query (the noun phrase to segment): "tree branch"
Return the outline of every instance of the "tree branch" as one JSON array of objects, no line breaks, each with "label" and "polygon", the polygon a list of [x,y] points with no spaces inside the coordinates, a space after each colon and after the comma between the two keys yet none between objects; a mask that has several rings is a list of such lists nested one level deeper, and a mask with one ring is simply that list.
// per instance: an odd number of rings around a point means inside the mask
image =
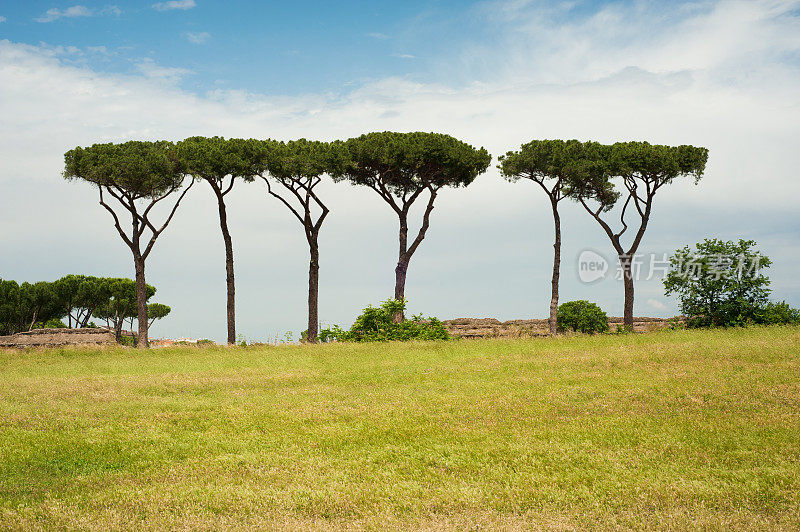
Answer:
[{"label": "tree branch", "polygon": [[586,203],[584,198],[578,197],[579,201],[590,215],[599,223],[610,239],[616,251],[620,254],[625,254],[619,242],[619,238],[615,236],[610,226],[601,218],[600,213],[602,209],[602,205],[597,211],[593,211]]},{"label": "tree branch", "polygon": [[374,190],[379,193],[384,200],[395,210],[398,215],[402,212],[401,208],[397,204],[394,199],[394,197],[391,193],[385,186],[383,182],[378,178],[367,185]]},{"label": "tree branch", "polygon": [[[283,203],[297,218],[300,222],[305,225],[304,219],[292,205],[283,197],[272,190],[271,185],[267,177],[261,176],[265,183],[267,187],[268,193]],[[285,187],[291,189],[284,184]]]},{"label": "tree branch", "polygon": [[[110,212],[114,220],[115,226],[118,232],[126,244],[133,250],[134,245],[132,241],[122,229],[118,218],[116,213],[109,205],[105,203],[103,195],[103,186],[99,185],[98,186],[100,198],[100,204],[109,212]],[[113,192],[111,196],[114,196]]]},{"label": "tree branch", "polygon": [[[172,219],[178,207],[182,200],[195,183],[196,182],[192,179],[189,185],[181,194],[174,205],[169,215],[159,230],[155,231],[148,220],[148,224],[154,232],[150,239],[145,251],[142,255],[142,259],[146,259],[152,249],[157,238],[165,229]],[[178,190],[175,186],[172,190]],[[166,197],[166,195],[161,198]]]},{"label": "tree branch", "polygon": [[417,236],[411,245],[406,251],[406,255],[409,256],[413,255],[416,250],[419,246],[424,238],[429,227],[430,215],[434,207],[434,201],[440,187],[434,187],[430,186],[426,187],[430,192],[430,197],[425,211],[423,215],[423,222]]},{"label": "tree branch", "polygon": [[[231,174],[231,179],[230,183],[226,189],[220,193],[224,196],[231,191],[235,181],[235,176]],[[221,180],[222,185],[224,185],[224,176]]]}]

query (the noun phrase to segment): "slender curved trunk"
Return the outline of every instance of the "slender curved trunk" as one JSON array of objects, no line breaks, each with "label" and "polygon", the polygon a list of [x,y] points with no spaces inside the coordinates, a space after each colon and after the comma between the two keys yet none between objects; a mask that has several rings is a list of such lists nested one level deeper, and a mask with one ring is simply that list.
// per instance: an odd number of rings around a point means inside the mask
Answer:
[{"label": "slender curved trunk", "polygon": [[634,288],[634,284],[631,259],[632,255],[628,254],[619,254],[619,260],[622,268],[624,287],[624,313],[623,324],[625,328],[631,331],[633,330]]},{"label": "slender curved trunk", "polygon": [[[398,211],[400,225],[399,232],[399,247],[398,262],[395,271],[396,276],[395,289],[395,300],[405,299],[405,287],[407,271],[411,258],[424,239],[429,226],[431,213],[434,207],[434,202],[437,196],[438,189],[429,187],[430,195],[426,209],[423,215],[422,224],[417,235],[410,246],[408,244],[408,229],[407,216],[411,203],[404,203],[402,209]],[[398,323],[402,322],[404,318],[404,312],[398,312],[394,317],[394,321]]]},{"label": "slender curved trunk", "polygon": [[145,274],[145,262],[138,251],[134,251],[134,259],[136,278],[138,317],[138,327],[137,348],[144,349],[149,346],[148,329],[147,301]]},{"label": "slender curved trunk", "polygon": [[561,236],[560,217],[558,212],[557,203],[551,197],[551,202],[553,213],[555,238],[554,245],[554,251],[553,270],[551,284],[551,298],[550,305],[549,328],[551,336],[557,334],[557,318],[559,295],[560,261],[561,261]]},{"label": "slender curved trunk", "polygon": [[[395,283],[394,300],[404,300],[405,286],[408,266],[410,262],[410,256],[408,252],[407,240],[408,230],[407,218],[404,213],[399,216],[400,225],[399,230],[399,247],[398,262],[395,269],[396,278]],[[401,323],[404,319],[404,312],[398,312],[392,320],[396,323]]]},{"label": "slender curved trunk", "polygon": [[408,266],[410,261],[410,257],[405,255],[401,255],[398,260],[398,263],[395,269],[396,279],[394,297],[397,300],[404,299],[404,295],[407,272]]},{"label": "slender curved trunk", "polygon": [[227,320],[227,342],[230,346],[236,343],[235,312],[235,288],[234,263],[232,241],[228,227],[226,207],[224,200],[224,196],[218,186],[213,182],[209,180],[217,198],[219,215],[220,226],[224,242],[226,258]]},{"label": "slender curved trunk", "polygon": [[307,340],[310,343],[318,343],[318,332],[319,328],[318,309],[319,279],[319,250],[318,246],[317,235],[313,234],[309,239],[310,261],[309,260],[308,297],[308,317]]},{"label": "slender curved trunk", "polygon": [[[395,269],[396,279],[394,296],[395,300],[402,300],[405,298],[404,293],[408,266],[410,261],[410,255],[404,254],[399,257],[397,265]],[[396,323],[401,323],[404,319],[404,312],[400,311],[394,315],[393,320]]]}]

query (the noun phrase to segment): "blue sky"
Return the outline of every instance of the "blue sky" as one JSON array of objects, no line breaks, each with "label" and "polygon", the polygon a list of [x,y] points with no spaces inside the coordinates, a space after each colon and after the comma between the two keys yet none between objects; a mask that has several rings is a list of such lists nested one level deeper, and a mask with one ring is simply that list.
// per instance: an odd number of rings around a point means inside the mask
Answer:
[{"label": "blue sky", "polygon": [[[131,259],[89,186],[62,180],[63,153],[77,145],[134,139],[181,139],[192,135],[336,139],[378,130],[446,132],[498,155],[534,138],[573,138],[610,142],[628,140],[707,146],[711,152],[706,174],[696,187],[688,178],[660,191],[642,246],[643,253],[662,254],[709,237],[755,239],[774,264],[770,271],[775,297],[800,307],[800,215],[797,210],[800,122],[800,0],[697,0],[689,2],[523,0],[371,2],[212,2],[207,0],[154,2],[0,2],[0,277],[25,281],[52,280],[69,273],[132,277]],[[411,310],[441,317],[545,317],[548,312],[553,222],[545,196],[529,183],[506,183],[493,166],[466,189],[441,192],[427,238],[412,260],[406,290]],[[247,338],[258,339],[304,329],[307,251],[299,224],[255,184],[237,187],[229,197],[229,218],[236,256],[238,328]],[[392,296],[397,240],[397,218],[370,190],[326,183],[322,190],[332,210],[321,235],[320,317],[324,324],[350,324],[360,309]],[[157,299],[173,307],[173,315],[155,328],[154,335],[225,338],[224,256],[211,192],[198,185],[190,193],[149,259],[147,280],[159,288]],[[574,267],[581,250],[593,249],[611,258],[609,242],[597,224],[575,204],[564,204],[562,299],[592,299],[614,316],[622,313],[622,286],[612,278],[590,285],[580,283]],[[676,299],[665,296],[659,279],[638,282],[635,313],[670,317],[678,312]]]},{"label": "blue sky", "polygon": [[182,86],[189,90],[204,91],[222,87],[233,87],[270,94],[282,94],[330,91],[339,92],[356,83],[396,75],[425,79],[431,77],[425,68],[432,57],[466,38],[488,38],[473,9],[474,3],[461,1],[345,2],[314,1],[292,2],[213,2],[200,0],[156,3],[130,2],[14,2],[3,6],[3,15],[7,20],[0,29],[0,35],[15,41],[90,50],[79,59],[100,72],[137,73],[139,64],[145,57],[166,68],[191,70],[183,79]]}]

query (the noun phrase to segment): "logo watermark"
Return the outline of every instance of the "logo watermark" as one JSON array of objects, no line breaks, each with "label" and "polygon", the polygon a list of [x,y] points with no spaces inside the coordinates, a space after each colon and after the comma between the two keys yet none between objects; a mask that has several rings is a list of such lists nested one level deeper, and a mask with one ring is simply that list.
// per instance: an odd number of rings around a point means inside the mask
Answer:
[{"label": "logo watermark", "polygon": [[[641,280],[649,281],[655,278],[663,278],[672,273],[686,279],[697,279],[702,278],[714,280],[730,278],[742,279],[756,276],[761,266],[761,257],[755,256],[717,254],[700,256],[681,254],[670,257],[668,253],[644,253],[631,255],[629,261],[631,279],[636,281]],[[577,269],[579,280],[584,283],[589,284],[611,277],[610,261],[606,257],[594,250],[586,249],[579,254],[577,261]],[[619,257],[615,257],[614,279],[619,281],[623,280],[625,272]]]},{"label": "logo watermark", "polygon": [[609,264],[605,257],[592,250],[583,250],[578,257],[577,269],[579,278],[582,282],[589,284],[605,278],[606,274],[609,269]]}]

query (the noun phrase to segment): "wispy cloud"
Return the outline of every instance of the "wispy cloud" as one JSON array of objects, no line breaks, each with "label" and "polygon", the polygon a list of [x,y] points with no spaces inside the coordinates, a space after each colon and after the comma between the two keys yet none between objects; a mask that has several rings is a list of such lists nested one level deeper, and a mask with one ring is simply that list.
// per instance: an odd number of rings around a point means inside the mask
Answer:
[{"label": "wispy cloud", "polygon": [[414,59],[417,57],[411,54],[407,54],[403,53],[404,54],[393,54],[394,57],[402,59]]},{"label": "wispy cloud", "polygon": [[160,2],[152,5],[152,7],[158,11],[179,10],[187,10],[196,7],[196,3],[195,0],[172,0],[165,2]]},{"label": "wispy cloud", "polygon": [[211,35],[207,32],[186,32],[182,35],[190,42],[194,44],[204,44],[210,39]]},{"label": "wispy cloud", "polygon": [[114,5],[109,5],[101,9],[98,13],[100,15],[119,15],[123,12],[118,6]]},{"label": "wispy cloud", "polygon": [[646,303],[651,307],[660,310],[664,309],[667,307],[661,301],[654,299],[650,298],[652,299],[648,299]]},{"label": "wispy cloud", "polygon": [[56,8],[52,8],[46,11],[46,12],[43,16],[33,19],[36,21],[42,23],[48,23],[63,18],[88,17],[93,15],[93,11],[85,6],[79,5],[75,5],[62,10]]},{"label": "wispy cloud", "polygon": [[7,20],[6,17],[2,16],[0,16],[0,23],[5,22]]},{"label": "wispy cloud", "polygon": [[381,40],[385,40],[389,39],[389,36],[383,33],[377,32],[371,32],[373,33],[368,33],[367,36],[372,38]]},{"label": "wispy cloud", "polygon": [[136,65],[137,70],[147,78],[172,84],[178,83],[185,75],[194,73],[191,70],[178,67],[167,67],[157,64],[153,59],[147,58],[139,61]]},{"label": "wispy cloud", "polygon": [[746,75],[749,69],[758,67],[766,59],[774,62],[783,54],[796,52],[800,47],[800,2],[796,0],[751,0],[747,2],[728,0],[689,2],[675,6],[657,2],[617,2],[601,5],[595,10],[577,10],[573,2],[532,2],[521,0],[497,0],[480,4],[471,13],[472,17],[482,21],[497,34],[497,40],[475,39],[461,51],[459,60],[448,58],[451,74],[485,79],[498,78],[541,83],[569,83],[595,81],[633,67],[649,72],[667,72],[726,71],[726,77],[734,67]]},{"label": "wispy cloud", "polygon": [[110,55],[110,53],[107,48],[106,46],[101,45],[99,46],[88,46],[86,49],[88,52],[103,55]]},{"label": "wispy cloud", "polygon": [[98,10],[92,9],[82,5],[75,5],[64,9],[52,8],[48,10],[40,17],[35,18],[34,20],[41,23],[48,23],[63,18],[89,17],[93,16],[112,15],[119,15],[123,12],[117,5],[109,5]]}]

